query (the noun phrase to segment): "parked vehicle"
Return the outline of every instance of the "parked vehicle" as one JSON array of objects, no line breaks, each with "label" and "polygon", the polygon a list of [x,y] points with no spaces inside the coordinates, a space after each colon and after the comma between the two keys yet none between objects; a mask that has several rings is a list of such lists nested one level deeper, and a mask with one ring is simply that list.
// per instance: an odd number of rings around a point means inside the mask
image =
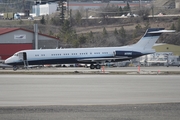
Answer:
[{"label": "parked vehicle", "polygon": [[173,57],[168,58],[167,67],[172,66],[178,66],[179,68],[180,64],[180,57],[175,56]]},{"label": "parked vehicle", "polygon": [[21,19],[21,17],[18,13],[8,12],[9,13],[4,13],[3,19],[8,20]]}]

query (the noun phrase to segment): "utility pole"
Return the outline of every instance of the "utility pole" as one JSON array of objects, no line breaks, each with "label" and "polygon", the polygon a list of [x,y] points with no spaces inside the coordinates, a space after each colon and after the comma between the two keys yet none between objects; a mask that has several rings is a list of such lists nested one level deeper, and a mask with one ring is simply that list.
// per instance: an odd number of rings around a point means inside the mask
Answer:
[{"label": "utility pole", "polygon": [[154,19],[154,1],[152,1],[152,7],[151,5],[152,12],[152,16]]},{"label": "utility pole", "polygon": [[25,13],[25,0],[23,0],[23,10]]},{"label": "utility pole", "polygon": [[139,10],[141,10],[141,0],[139,0]]}]

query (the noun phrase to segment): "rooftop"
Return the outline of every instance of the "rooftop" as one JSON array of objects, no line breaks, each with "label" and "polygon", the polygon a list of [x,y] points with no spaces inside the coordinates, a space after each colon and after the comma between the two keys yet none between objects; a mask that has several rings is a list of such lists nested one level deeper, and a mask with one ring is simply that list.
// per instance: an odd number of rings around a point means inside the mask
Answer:
[{"label": "rooftop", "polygon": [[[0,35],[6,34],[17,30],[21,30],[33,33],[35,32],[27,29],[21,28],[0,28]],[[53,36],[48,35],[40,33],[37,34],[48,37],[59,40],[59,39]]]}]

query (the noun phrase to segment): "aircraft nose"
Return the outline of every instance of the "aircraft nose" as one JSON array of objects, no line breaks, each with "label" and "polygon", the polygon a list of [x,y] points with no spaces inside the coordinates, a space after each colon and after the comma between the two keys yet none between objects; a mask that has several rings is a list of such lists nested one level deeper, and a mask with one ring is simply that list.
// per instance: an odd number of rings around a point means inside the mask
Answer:
[{"label": "aircraft nose", "polygon": [[5,64],[10,64],[14,62],[12,61],[14,61],[12,57],[9,58],[5,60]]},{"label": "aircraft nose", "polygon": [[6,59],[4,63],[7,64],[11,63],[10,62],[9,58],[7,59]]}]

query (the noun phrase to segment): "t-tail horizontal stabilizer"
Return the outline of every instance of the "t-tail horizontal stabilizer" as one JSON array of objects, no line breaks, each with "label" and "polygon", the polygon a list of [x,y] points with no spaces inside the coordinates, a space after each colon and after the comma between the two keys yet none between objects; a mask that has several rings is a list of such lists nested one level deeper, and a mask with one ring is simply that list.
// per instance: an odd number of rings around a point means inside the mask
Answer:
[{"label": "t-tail horizontal stabilizer", "polygon": [[141,39],[135,44],[132,46],[140,49],[145,49],[143,50],[148,49],[152,49],[152,48],[155,43],[159,38],[162,33],[171,32],[175,32],[175,30],[164,30],[164,28],[149,28]]}]

